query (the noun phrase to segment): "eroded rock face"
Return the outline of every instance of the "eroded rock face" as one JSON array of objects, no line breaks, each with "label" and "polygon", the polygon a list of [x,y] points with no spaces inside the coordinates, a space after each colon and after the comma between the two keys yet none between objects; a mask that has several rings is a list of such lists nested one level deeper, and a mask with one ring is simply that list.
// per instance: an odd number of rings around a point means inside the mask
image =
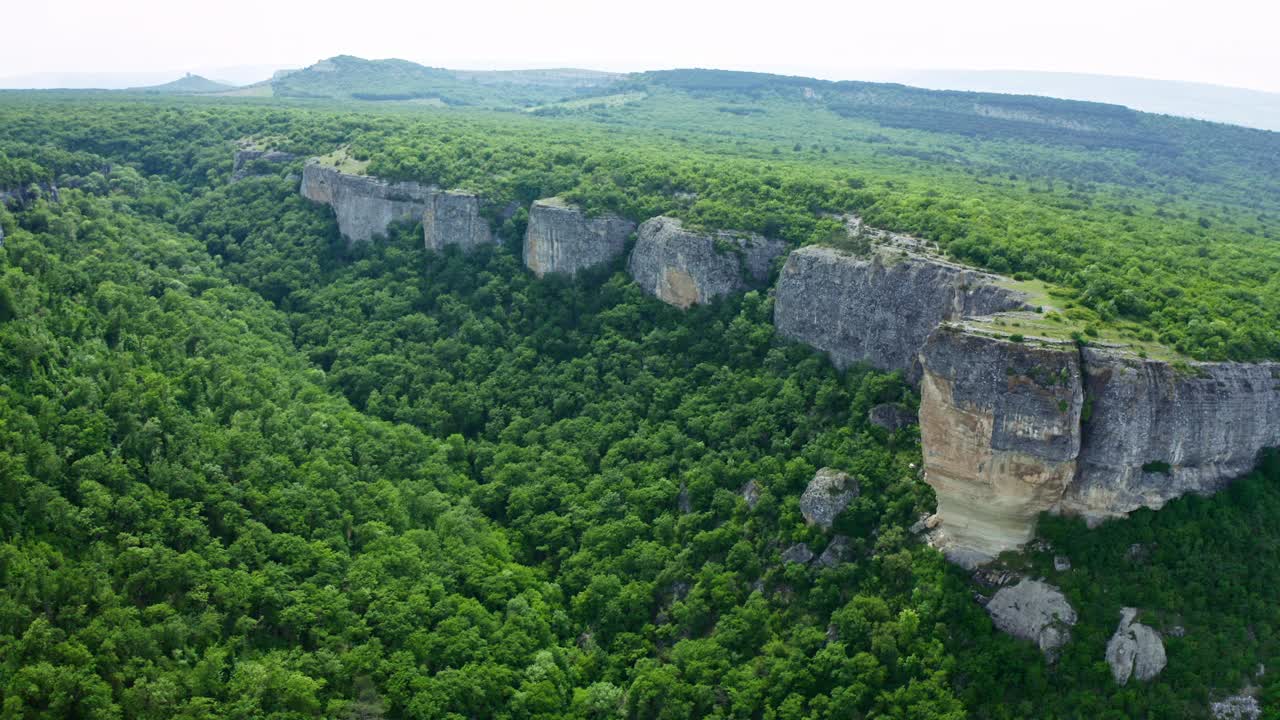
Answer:
[{"label": "eroded rock face", "polygon": [[1124,514],[1140,507],[1159,508],[1171,499],[1189,492],[1211,492],[1253,469],[1260,449],[1280,445],[1280,363],[1193,363],[1180,367],[1161,361],[1142,359],[1112,351],[1084,348],[1085,393],[1091,405],[1090,417],[1084,425],[1079,476],[1062,498],[1061,509],[1093,520]]},{"label": "eroded rock face", "polygon": [[1025,305],[1024,295],[995,285],[999,277],[939,259],[895,248],[876,250],[864,258],[832,248],[809,246],[790,253],[777,283],[774,321],[779,334],[827,352],[838,369],[861,361],[884,370],[901,370],[913,381],[918,377],[916,356],[930,334],[941,322],[1021,308]]},{"label": "eroded rock face", "polygon": [[684,230],[679,220],[666,217],[657,217],[642,223],[637,232],[637,242],[628,261],[628,272],[646,292],[671,305],[684,309],[696,304],[704,304],[724,295],[764,285],[768,278],[770,263],[786,249],[783,242],[752,235],[723,232],[700,234]]},{"label": "eroded rock face", "polygon": [[800,511],[808,524],[816,524],[825,529],[830,529],[836,517],[847,508],[851,501],[860,494],[860,485],[846,473],[830,468],[821,468],[815,475],[800,498]]},{"label": "eroded rock face", "polygon": [[615,215],[588,218],[580,209],[553,198],[535,201],[530,208],[528,225],[524,241],[523,252],[525,265],[537,276],[542,277],[548,273],[574,274],[578,271],[609,263],[622,254],[629,236],[635,229],[635,223]]},{"label": "eroded rock face", "polygon": [[1163,643],[1158,633],[1148,626],[1134,622],[1138,611],[1133,608],[1121,608],[1121,620],[1106,649],[1105,657],[1117,684],[1124,686],[1132,676],[1143,682],[1153,679],[1165,668],[1167,660]]},{"label": "eroded rock face", "polygon": [[1073,346],[1046,346],[1017,343],[944,326],[931,335],[921,354],[922,374],[920,424],[926,479],[937,493],[941,546],[952,560],[970,567],[1032,538],[1038,513],[1054,506],[1075,474],[1080,445],[1079,424],[1083,398],[1078,354]]},{"label": "eroded rock face", "polygon": [[264,163],[279,164],[290,162],[296,159],[295,155],[286,152],[270,150],[240,150],[235,153],[231,181],[235,182],[243,179],[253,174],[254,164]]},{"label": "eroded rock face", "polygon": [[1070,640],[1070,628],[1078,621],[1076,613],[1059,589],[1041,581],[1025,579],[1016,585],[1000,588],[986,605],[986,609],[998,629],[1016,637],[1034,642],[1047,657],[1053,658],[1060,647]]},{"label": "eroded rock face", "polygon": [[341,234],[351,242],[364,242],[385,234],[389,225],[397,220],[419,220],[427,207],[428,200],[436,194],[435,189],[412,182],[391,183],[372,177],[342,173],[335,169],[312,162],[304,166],[300,193],[312,201],[326,204],[333,208]]},{"label": "eroded rock face", "polygon": [[481,205],[480,198],[474,194],[457,191],[432,193],[427,200],[422,217],[425,247],[429,250],[441,250],[447,246],[454,245],[460,246],[464,251],[485,245],[494,244],[495,240],[488,222],[480,213]]}]

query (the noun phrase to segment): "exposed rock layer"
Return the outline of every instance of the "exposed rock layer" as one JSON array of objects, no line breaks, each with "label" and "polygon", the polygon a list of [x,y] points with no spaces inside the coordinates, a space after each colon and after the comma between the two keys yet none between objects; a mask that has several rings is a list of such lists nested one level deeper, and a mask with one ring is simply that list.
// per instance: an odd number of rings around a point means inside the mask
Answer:
[{"label": "exposed rock layer", "polygon": [[667,217],[657,217],[642,223],[638,230],[636,244],[628,261],[628,271],[644,291],[669,304],[684,309],[696,304],[704,304],[724,295],[763,285],[767,281],[771,261],[785,250],[785,243],[757,236],[722,232],[701,234],[684,230],[679,220]]},{"label": "exposed rock layer", "polygon": [[523,254],[525,264],[536,276],[541,277],[548,273],[574,274],[578,271],[609,263],[624,252],[627,238],[635,230],[635,224],[616,215],[605,215],[590,219],[578,208],[566,204],[556,199],[536,200],[530,208],[528,225],[524,241]]},{"label": "exposed rock layer", "polygon": [[896,249],[881,249],[864,258],[831,248],[811,246],[790,253],[777,283],[774,321],[779,334],[827,352],[839,369],[861,361],[882,369],[904,371],[912,381],[917,378],[917,354],[931,332],[944,321],[1017,309],[1026,305],[1024,295],[996,285],[997,276],[935,258]]},{"label": "exposed rock layer", "polygon": [[268,150],[239,150],[234,154],[233,169],[231,178],[232,182],[241,180],[254,174],[255,166],[265,163],[276,164],[282,164],[295,160],[296,156],[287,152]]},{"label": "exposed rock layer", "polygon": [[473,194],[456,191],[430,193],[426,200],[422,217],[425,247],[429,250],[441,250],[447,246],[454,245],[460,246],[464,251],[494,243],[495,239],[488,222],[481,214],[481,199]]},{"label": "exposed rock layer", "polygon": [[427,201],[436,194],[434,189],[414,182],[388,182],[372,177],[343,173],[333,168],[311,162],[304,167],[301,185],[301,194],[313,201],[326,204],[333,208],[341,234],[351,242],[363,242],[384,234],[391,223],[400,220],[419,220],[427,208]]}]

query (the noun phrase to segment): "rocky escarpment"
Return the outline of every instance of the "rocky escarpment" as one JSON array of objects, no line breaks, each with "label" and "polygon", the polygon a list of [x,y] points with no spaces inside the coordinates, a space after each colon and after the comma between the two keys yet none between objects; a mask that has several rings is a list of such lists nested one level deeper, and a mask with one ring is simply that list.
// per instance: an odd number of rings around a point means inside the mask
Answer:
[{"label": "rocky escarpment", "polygon": [[912,381],[918,378],[917,355],[929,335],[941,322],[1023,308],[1025,296],[996,284],[999,277],[899,247],[881,247],[862,257],[828,247],[810,246],[790,253],[777,283],[774,321],[779,334],[828,353],[834,365],[842,369],[860,361],[884,370],[903,370]]},{"label": "rocky escarpment", "polygon": [[574,274],[578,271],[609,263],[624,252],[628,237],[635,229],[635,223],[612,214],[589,218],[579,209],[555,198],[534,201],[529,212],[529,222],[524,240],[523,255],[525,264],[538,278],[550,273]]},{"label": "rocky escarpment", "polygon": [[1280,363],[1190,363],[1177,365],[1106,350],[1085,348],[1082,355],[1085,372],[1085,391],[1091,410],[1083,428],[1079,476],[1063,496],[1060,509],[1094,520],[1126,513],[1140,507],[1159,508],[1171,499],[1189,492],[1211,492],[1254,468],[1261,448],[1280,446]]},{"label": "rocky escarpment", "polygon": [[246,149],[237,151],[234,156],[233,167],[231,181],[235,182],[255,174],[255,169],[265,164],[277,165],[287,163],[296,159],[295,155],[286,152],[270,150],[254,150]]},{"label": "rocky escarpment", "polygon": [[1080,444],[1079,425],[1083,401],[1079,356],[1073,346],[1034,346],[974,334],[945,325],[932,334],[921,353],[922,369],[920,427],[927,482],[936,490],[941,527],[935,537],[952,560],[968,566],[976,564],[1031,539],[1038,514],[1055,504],[1075,475]]},{"label": "rocky escarpment", "polygon": [[487,219],[481,215],[481,200],[477,195],[458,191],[432,193],[428,198],[422,216],[425,247],[429,250],[440,250],[451,245],[460,246],[464,251],[496,243]]},{"label": "rocky escarpment", "polygon": [[436,193],[435,189],[412,182],[390,182],[367,176],[344,173],[334,168],[311,162],[304,167],[301,185],[301,194],[313,201],[326,204],[333,208],[340,233],[351,242],[363,242],[384,234],[392,222],[402,220],[419,220],[427,208],[427,203]]},{"label": "rocky escarpment", "polygon": [[671,305],[684,309],[696,304],[704,304],[724,295],[763,285],[767,281],[771,262],[786,249],[784,243],[759,236],[721,232],[702,234],[684,230],[679,220],[667,217],[657,217],[642,223],[637,231],[637,242],[628,261],[628,271],[644,291]]},{"label": "rocky escarpment", "polygon": [[1019,342],[975,330],[944,326],[931,335],[921,355],[922,369],[920,424],[926,479],[936,492],[941,525],[934,538],[952,559],[971,566],[1020,545],[1033,535],[1038,514],[1047,511],[1082,515],[1093,520],[1121,515],[1140,507],[1158,508],[1170,499],[1191,492],[1209,493],[1254,467],[1260,449],[1280,445],[1280,364],[1180,363],[1135,358],[1117,351],[1035,341]]}]

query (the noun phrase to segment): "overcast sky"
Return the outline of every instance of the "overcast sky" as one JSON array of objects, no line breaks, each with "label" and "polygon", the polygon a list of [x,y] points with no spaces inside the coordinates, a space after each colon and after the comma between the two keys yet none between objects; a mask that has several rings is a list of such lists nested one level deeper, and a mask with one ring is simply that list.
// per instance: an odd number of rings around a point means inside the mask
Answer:
[{"label": "overcast sky", "polygon": [[6,2],[0,57],[0,77],[57,72],[184,71],[244,65],[298,67],[338,53],[371,58],[398,57],[430,65],[459,68],[502,68],[572,66],[614,70],[634,70],[692,66],[761,70],[852,80],[872,68],[1005,69],[1082,72],[1205,82],[1280,92],[1280,3],[1273,0],[1057,0],[853,0],[833,1],[573,0],[341,0],[60,0]]}]

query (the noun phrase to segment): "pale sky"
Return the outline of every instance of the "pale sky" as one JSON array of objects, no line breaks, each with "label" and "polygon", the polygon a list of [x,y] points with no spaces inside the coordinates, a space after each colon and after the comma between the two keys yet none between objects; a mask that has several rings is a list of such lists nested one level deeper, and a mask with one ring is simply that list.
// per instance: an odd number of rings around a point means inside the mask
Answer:
[{"label": "pale sky", "polygon": [[477,69],[570,66],[626,71],[680,67],[714,67],[812,75],[832,79],[857,79],[873,68],[956,69],[1010,69],[1093,73],[1203,82],[1280,92],[1280,3],[1275,0],[890,0],[864,1],[772,0],[635,0],[631,2],[480,0],[199,0],[36,0],[5,3],[3,40],[0,44],[0,77],[59,72],[197,71],[244,65],[300,67],[339,53],[372,58],[397,57],[433,66]]}]

